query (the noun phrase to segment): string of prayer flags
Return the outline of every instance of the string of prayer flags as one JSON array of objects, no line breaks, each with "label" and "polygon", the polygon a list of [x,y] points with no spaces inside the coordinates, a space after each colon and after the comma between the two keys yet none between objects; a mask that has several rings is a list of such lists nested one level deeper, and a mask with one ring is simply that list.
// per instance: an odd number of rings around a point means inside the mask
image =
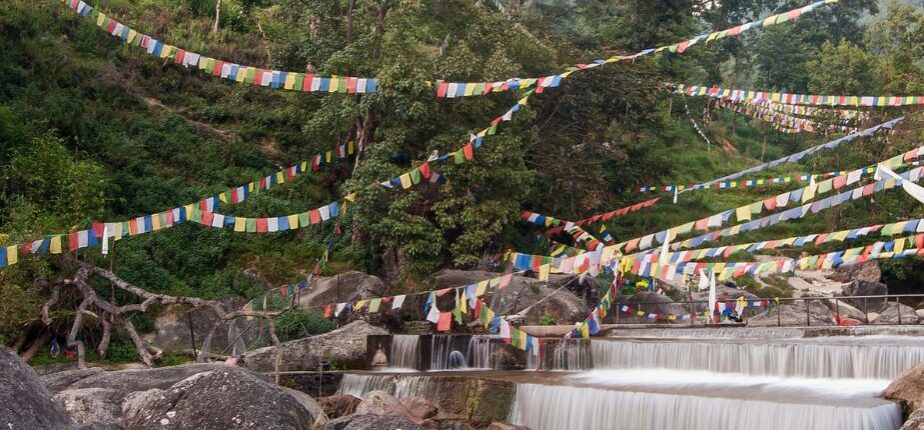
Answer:
[{"label": "string of prayer flags", "polygon": [[804,131],[814,133],[819,131],[836,132],[853,132],[857,128],[844,125],[829,124],[831,125],[822,125],[813,120],[795,117],[787,114],[758,106],[748,105],[741,105],[731,102],[719,101],[716,105],[717,107],[737,112],[755,119],[767,122],[777,126],[794,130],[798,132]]},{"label": "string of prayer flags", "polygon": [[865,96],[797,94],[721,88],[680,84],[672,84],[676,93],[691,96],[706,96],[714,98],[742,101],[752,100],[760,102],[770,102],[779,104],[798,105],[831,106],[879,107],[900,106],[907,106],[924,104],[924,96]]},{"label": "string of prayer flags", "polygon": [[677,275],[691,275],[702,269],[714,271],[719,281],[747,275],[752,276],[779,273],[789,273],[795,270],[824,270],[833,269],[842,265],[850,265],[877,259],[896,259],[924,254],[924,232],[890,241],[882,241],[869,245],[798,258],[759,262],[690,262],[670,263],[650,275],[665,280],[671,280]]},{"label": "string of prayer flags", "polygon": [[483,95],[487,95],[493,92],[500,92],[531,88],[535,84],[537,93],[543,93],[545,88],[554,88],[560,86],[562,75],[554,75],[545,77],[524,79],[516,78],[512,78],[504,81],[492,82],[454,82],[436,81],[437,86],[436,95],[439,98],[454,98]]},{"label": "string of prayer flags", "polygon": [[[99,28],[128,45],[134,46],[159,59],[171,60],[174,64],[196,69],[209,76],[218,77],[239,83],[256,85],[276,89],[307,92],[360,94],[379,92],[377,79],[347,76],[320,77],[314,74],[272,70],[238,64],[210,57],[171,45],[139,32],[105,15],[81,0],[61,0],[64,4],[81,16],[95,22]],[[489,93],[516,90],[534,86],[540,94],[545,89],[559,86],[562,79],[577,71],[590,69],[619,61],[633,61],[639,57],[667,52],[680,54],[701,41],[705,44],[725,38],[737,36],[750,29],[774,25],[793,20],[828,3],[834,3],[838,0],[823,0],[795,9],[728,29],[700,35],[677,43],[643,50],[633,55],[611,57],[569,67],[564,73],[535,78],[512,78],[495,82],[454,82],[436,81],[435,97],[445,98],[485,95]]]},{"label": "string of prayer flags", "polygon": [[150,36],[135,30],[107,16],[81,0],[62,0],[62,2],[81,16],[95,22],[96,26],[127,45],[136,47],[160,59],[171,60],[174,64],[197,70],[206,75],[223,78],[233,82],[284,90],[308,92],[360,94],[378,92],[378,81],[374,78],[364,78],[348,76],[336,76],[322,77],[315,74],[273,70],[239,64],[210,57],[167,44]]},{"label": "string of prayer flags", "polygon": [[577,224],[572,222],[529,211],[521,211],[521,219],[542,227],[557,227],[546,231],[549,236],[565,231],[572,236],[575,244],[582,244],[588,249],[595,249],[602,244],[599,240]]},{"label": "string of prayer flags", "polygon": [[804,105],[796,105],[776,103],[770,101],[748,100],[728,100],[728,102],[744,105],[753,106],[762,109],[770,110],[798,116],[809,117],[837,118],[846,123],[869,119],[869,111],[861,111],[848,109],[822,108]]},{"label": "string of prayer flags", "polygon": [[580,226],[592,224],[598,222],[605,222],[617,216],[623,216],[629,213],[636,212],[642,209],[652,207],[659,201],[660,197],[659,197],[611,211],[594,215],[590,217],[576,221],[575,224]]},{"label": "string of prayer flags", "polygon": [[836,0],[825,0],[816,2],[759,20],[740,25],[724,30],[699,35],[693,38],[669,45],[646,49],[631,55],[615,56],[604,59],[598,59],[569,67],[563,73],[539,78],[517,79],[509,79],[502,82],[437,82],[437,97],[460,97],[485,95],[489,93],[524,88],[536,85],[536,91],[541,93],[544,88],[558,86],[561,80],[576,72],[590,69],[621,61],[635,61],[638,57],[668,53],[682,54],[690,47],[700,42],[707,44],[720,39],[737,36],[746,31],[755,28],[760,28],[783,23],[797,19],[803,14],[808,13],[826,4],[838,2]]},{"label": "string of prayer flags", "polygon": [[924,219],[913,219],[909,220],[886,224],[881,224],[851,229],[771,240],[707,248],[702,248],[664,253],[661,251],[623,256],[634,264],[635,260],[641,261],[638,269],[640,273],[648,273],[644,266],[656,262],[660,265],[662,255],[670,263],[697,261],[714,258],[729,258],[732,254],[743,252],[753,254],[763,250],[768,250],[784,248],[798,248],[811,245],[820,246],[825,244],[860,239],[876,233],[885,236],[924,232]]},{"label": "string of prayer flags", "polygon": [[[793,154],[768,162],[719,178],[698,184],[691,188],[711,186],[714,183],[736,179],[748,174],[754,173],[786,163],[790,163],[797,162],[803,158],[825,149],[832,149],[863,136],[872,136],[878,131],[885,129],[890,130],[894,128],[896,124],[904,119],[904,117],[900,117],[851,134],[825,143],[814,146]],[[686,192],[691,189],[688,188],[679,192]]]}]

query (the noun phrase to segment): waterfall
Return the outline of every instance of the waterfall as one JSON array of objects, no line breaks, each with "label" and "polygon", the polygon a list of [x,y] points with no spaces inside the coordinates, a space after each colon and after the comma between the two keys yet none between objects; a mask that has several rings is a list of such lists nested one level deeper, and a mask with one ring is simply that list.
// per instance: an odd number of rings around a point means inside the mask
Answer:
[{"label": "waterfall", "polygon": [[418,361],[419,353],[418,347],[419,343],[419,335],[392,335],[391,344],[389,354],[389,365],[394,368],[409,369],[418,369],[419,365]]},{"label": "waterfall", "polygon": [[543,355],[540,368],[536,355],[529,354],[527,368],[533,370],[554,370],[569,371],[590,369],[593,368],[592,357],[590,346],[591,341],[584,339],[545,339],[542,347]]},{"label": "waterfall", "polygon": [[778,343],[767,341],[744,342],[740,341],[716,342],[671,341],[659,342],[593,341],[591,345],[594,366],[599,369],[656,368],[686,370],[702,370],[723,373],[738,373],[753,376],[766,375],[819,378],[892,379],[906,369],[924,360],[924,344],[917,342],[910,344],[887,344],[881,338],[867,338],[863,343],[857,338],[844,339],[841,343],[824,344],[822,338],[816,338],[809,341]]},{"label": "waterfall", "polygon": [[344,374],[339,392],[342,394],[350,395],[361,398],[370,391],[383,391],[397,398],[419,396],[426,393],[427,384],[430,378],[423,376],[403,376],[399,374],[379,375],[381,374],[362,374],[349,373]]},{"label": "waterfall", "polygon": [[498,336],[476,335],[471,337],[468,347],[467,355],[469,366],[473,368],[484,369],[496,369],[501,367],[494,356],[495,349],[500,338]]},{"label": "waterfall", "polygon": [[515,401],[509,419],[513,424],[526,426],[534,430],[556,430],[569,428],[587,430],[607,430],[616,428],[630,430],[671,430],[720,429],[777,430],[781,429],[800,430],[896,430],[901,424],[901,411],[898,405],[883,401],[876,405],[863,407],[832,404],[825,405],[758,400],[610,390],[594,388],[519,384]]},{"label": "waterfall", "polygon": [[430,370],[447,370],[451,369],[450,362],[450,356],[453,351],[458,351],[462,352],[468,350],[469,343],[471,336],[465,335],[432,335],[431,355]]},{"label": "waterfall", "polygon": [[648,338],[711,338],[738,339],[744,337],[751,339],[782,339],[801,338],[804,334],[804,329],[797,327],[750,327],[746,328],[736,327],[715,327],[713,328],[666,328],[644,329],[629,329],[616,332],[609,337]]}]

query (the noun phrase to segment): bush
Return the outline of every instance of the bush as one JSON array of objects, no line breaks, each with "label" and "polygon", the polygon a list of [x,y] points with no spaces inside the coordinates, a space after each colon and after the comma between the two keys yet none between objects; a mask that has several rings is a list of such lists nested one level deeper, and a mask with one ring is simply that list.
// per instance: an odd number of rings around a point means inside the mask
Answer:
[{"label": "bush", "polygon": [[557,325],[557,321],[554,316],[553,316],[547,312],[540,316],[539,321],[539,325],[546,326],[548,326]]},{"label": "bush", "polygon": [[319,313],[297,309],[286,313],[275,320],[275,331],[281,342],[287,341],[329,332],[336,328],[336,323],[325,318]]}]

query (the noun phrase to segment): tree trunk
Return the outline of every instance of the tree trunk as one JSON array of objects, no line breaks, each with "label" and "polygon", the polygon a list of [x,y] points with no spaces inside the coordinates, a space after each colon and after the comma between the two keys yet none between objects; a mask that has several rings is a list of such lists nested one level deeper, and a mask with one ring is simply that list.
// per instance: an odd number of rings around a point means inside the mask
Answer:
[{"label": "tree trunk", "polygon": [[267,317],[270,335],[274,345],[276,354],[274,366],[274,371],[275,383],[278,384],[280,383],[280,372],[281,364],[283,356],[283,350],[279,339],[276,334],[273,322],[271,318]]},{"label": "tree trunk", "polygon": [[348,7],[348,12],[346,28],[346,44],[348,45],[353,42],[353,34],[354,16],[353,18],[355,4],[355,0],[350,0]]},{"label": "tree trunk", "polygon": [[27,362],[32,359],[39,349],[44,345],[46,345],[51,338],[51,333],[45,332],[38,338],[34,341],[30,347],[20,354],[20,358],[24,361]]},{"label": "tree trunk", "polygon": [[222,0],[217,0],[216,2],[215,13],[215,18],[212,30],[212,33],[217,33],[219,29],[220,19]]},{"label": "tree trunk", "polygon": [[110,345],[111,333],[111,324],[110,322],[111,314],[106,313],[101,316],[100,320],[103,330],[100,342],[97,346],[97,351],[101,359],[105,359],[107,354],[109,343]]}]

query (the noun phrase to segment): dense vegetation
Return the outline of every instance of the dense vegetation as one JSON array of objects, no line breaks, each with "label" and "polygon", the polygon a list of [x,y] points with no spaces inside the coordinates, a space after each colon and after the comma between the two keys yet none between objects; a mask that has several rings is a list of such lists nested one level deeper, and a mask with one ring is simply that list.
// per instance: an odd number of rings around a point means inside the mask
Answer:
[{"label": "dense vegetation", "polygon": [[[258,296],[264,288],[244,271],[250,268],[275,285],[294,281],[310,272],[330,240],[334,246],[327,274],[352,269],[385,275],[398,290],[426,284],[428,274],[441,267],[472,267],[485,257],[509,249],[545,253],[528,225],[516,221],[522,208],[573,220],[650,198],[620,191],[628,187],[705,180],[833,138],[829,136],[779,134],[764,123],[722,111],[707,125],[701,121],[706,100],[671,96],[663,83],[719,84],[730,87],[845,94],[924,94],[924,10],[907,4],[846,0],[786,24],[748,32],[744,37],[692,48],[686,53],[614,64],[567,79],[562,87],[532,96],[529,107],[489,138],[473,163],[435,165],[450,184],[395,191],[374,185],[426,159],[431,152],[453,150],[520,98],[515,92],[451,100],[434,98],[430,80],[475,81],[546,75],[574,63],[663,44],[799,6],[793,2],[741,0],[727,2],[610,0],[503,1],[439,0],[223,0],[218,32],[212,32],[215,0],[114,0],[90,2],[122,22],[174,44],[215,57],[284,70],[312,70],[325,75],[377,76],[388,91],[359,96],[295,93],[230,83],[159,61],[124,46],[54,0],[6,0],[0,18],[0,246],[87,226],[98,220],[120,220],[184,204],[255,179],[316,153],[365,136],[366,151],[357,163],[350,159],[221,211],[248,216],[284,215],[316,207],[353,191],[360,195],[337,232],[335,224],[271,235],[246,235],[189,225],[119,241],[105,259],[95,248],[78,256],[111,268],[125,279],[151,291],[203,297]],[[18,266],[0,271],[0,342],[10,343],[34,318],[47,292],[36,279],[59,279],[72,270],[66,258],[25,258]],[[783,192],[782,185],[741,190],[698,192],[613,221],[608,227],[618,237],[633,237]],[[800,221],[740,236],[744,240],[856,227],[922,214],[918,205],[896,191]],[[819,172],[864,166],[911,148],[923,136],[913,109],[896,135],[869,138],[766,174]],[[685,103],[713,142],[709,148],[691,127]],[[874,109],[867,125],[900,115],[898,108]]]}]

